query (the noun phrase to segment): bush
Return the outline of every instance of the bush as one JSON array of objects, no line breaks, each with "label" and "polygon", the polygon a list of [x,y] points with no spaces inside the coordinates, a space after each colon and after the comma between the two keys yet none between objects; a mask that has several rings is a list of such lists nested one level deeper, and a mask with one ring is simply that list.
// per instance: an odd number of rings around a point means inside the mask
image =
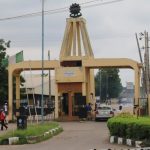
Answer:
[{"label": "bush", "polygon": [[142,117],[136,118],[135,116],[125,113],[127,114],[121,114],[118,116],[112,118],[108,120],[107,125],[109,129],[110,133],[110,135],[115,136],[127,138],[138,140],[150,140],[150,118],[148,117]]}]

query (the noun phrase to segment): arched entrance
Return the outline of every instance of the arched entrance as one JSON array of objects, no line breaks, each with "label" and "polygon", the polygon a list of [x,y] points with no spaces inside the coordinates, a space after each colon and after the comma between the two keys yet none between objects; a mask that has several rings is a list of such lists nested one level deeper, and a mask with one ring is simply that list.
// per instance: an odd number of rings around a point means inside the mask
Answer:
[{"label": "arched entrance", "polygon": [[[130,59],[124,59],[126,58],[118,59],[93,59],[95,58],[88,60],[82,60],[82,65],[84,72],[80,71],[76,68],[71,68],[71,69],[74,73],[72,78],[71,72],[67,72],[68,70],[61,73],[61,74],[58,72],[63,70],[62,69],[59,63],[59,61],[45,61],[44,64],[44,69],[51,69],[56,70],[56,81],[55,86],[56,84],[55,103],[55,113],[57,118],[63,114],[59,114],[59,100],[62,96],[63,99],[61,107],[65,113],[71,120],[72,116],[75,116],[76,111],[75,110],[78,103],[82,104],[83,103],[84,104],[90,100],[90,93],[92,93],[90,89],[91,87],[93,90],[94,82],[92,86],[90,84],[93,82],[90,82],[90,70],[93,69],[103,67],[131,68],[134,70],[135,78],[134,77],[135,83],[135,91],[134,93],[135,105],[139,105],[138,101],[140,96],[140,71],[141,67],[139,63]],[[21,71],[25,70],[29,70],[30,68],[34,70],[41,70],[41,62],[39,61],[29,61],[31,62],[25,61],[27,62],[23,62],[9,66],[8,71],[9,69],[9,118],[11,121],[12,117],[12,109],[13,111],[12,104],[13,87],[12,85],[13,81],[12,80],[14,75],[16,78],[16,108],[19,108],[20,104],[20,75]],[[82,101],[78,102],[79,96]],[[70,73],[67,76],[66,78],[66,73]],[[58,76],[59,75],[61,75],[61,78]],[[70,66],[69,69],[70,71]],[[86,101],[85,99],[86,96]]]},{"label": "arched entrance", "polygon": [[[44,61],[44,65],[43,69],[51,69],[55,70],[55,114],[56,118],[61,117],[63,113],[67,116],[68,120],[72,120],[75,115],[77,106],[83,103],[84,104],[90,102],[92,102],[91,95],[95,95],[94,74],[93,69],[103,67],[131,68],[134,70],[135,82],[135,95],[134,97],[135,101],[135,105],[139,104],[138,100],[140,96],[140,71],[141,67],[140,63],[130,59],[123,58],[105,59],[100,58],[95,60],[90,42],[86,26],[86,20],[82,17],[75,14],[74,15],[70,14],[71,17],[66,19],[66,27],[63,40],[59,57],[60,61]],[[12,84],[13,76],[17,77],[16,78],[16,108],[20,107],[20,72],[24,70],[29,70],[30,68],[34,70],[41,70],[42,68],[41,61],[30,61],[30,66],[28,61],[24,62],[12,65],[9,65],[8,69],[9,73],[9,119],[12,120],[12,114],[13,88]],[[77,100],[80,99],[80,101]]]}]

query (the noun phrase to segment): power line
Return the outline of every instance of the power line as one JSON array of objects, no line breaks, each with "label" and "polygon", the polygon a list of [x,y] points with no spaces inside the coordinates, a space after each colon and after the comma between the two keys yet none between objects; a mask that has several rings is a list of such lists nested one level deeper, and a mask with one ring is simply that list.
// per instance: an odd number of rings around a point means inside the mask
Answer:
[{"label": "power line", "polygon": [[[97,6],[109,4],[120,2],[125,0],[114,0],[106,2],[102,2],[100,3],[98,2],[103,0],[90,0],[92,1],[83,2],[85,3],[80,3],[80,4],[82,7],[83,8],[96,7]],[[42,14],[41,10],[40,12],[37,12],[25,14],[12,17],[0,18],[0,21],[4,21],[18,19],[26,18],[30,17],[41,16],[41,12]],[[69,8],[67,7],[61,7],[63,8],[59,8],[45,11],[44,12],[45,15],[49,15],[59,13],[68,11]],[[91,4],[89,3],[95,3],[93,2],[97,2],[99,3]],[[89,4],[91,5],[83,6],[87,4]]]},{"label": "power line", "polygon": [[[1,17],[0,21],[12,20],[17,19],[27,18],[30,17],[41,16],[41,12],[36,12],[34,13],[30,13],[22,15],[12,17],[2,18]],[[52,14],[59,13],[67,10],[59,9],[61,10],[52,10],[44,11],[44,14]]]},{"label": "power line", "polygon": [[114,1],[105,2],[97,4],[94,4],[82,7],[82,8],[86,8],[99,6],[103,5],[117,3],[118,2],[125,1],[123,0],[112,0]]}]

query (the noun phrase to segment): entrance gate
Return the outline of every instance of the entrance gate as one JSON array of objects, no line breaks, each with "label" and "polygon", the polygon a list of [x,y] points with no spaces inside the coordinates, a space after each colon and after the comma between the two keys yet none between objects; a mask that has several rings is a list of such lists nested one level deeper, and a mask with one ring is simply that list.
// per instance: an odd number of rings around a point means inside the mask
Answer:
[{"label": "entrance gate", "polygon": [[[59,57],[59,61],[54,60],[48,61],[44,61],[44,65],[43,69],[51,70],[50,69],[55,70],[55,117],[57,118],[64,114],[68,116],[68,120],[72,120],[74,115],[76,117],[78,107],[83,103],[93,102],[94,97],[90,98],[92,93],[93,97],[95,95],[94,74],[93,69],[104,67],[121,68],[130,68],[134,70],[135,78],[135,92],[134,90],[135,105],[138,105],[138,100],[140,96],[139,92],[140,88],[140,74],[141,64],[133,60],[124,58],[104,59],[103,58],[95,59],[90,42],[90,41],[86,27],[86,22],[84,18],[78,16],[79,11],[77,15],[71,15],[71,17],[66,20],[66,27],[63,40]],[[16,108],[19,108],[20,104],[20,74],[23,70],[28,70],[31,68],[35,70],[41,70],[42,68],[41,61],[25,61],[13,65],[9,65],[8,69],[9,73],[9,120],[13,119],[12,118],[12,113],[13,107],[12,109],[13,96],[12,98],[13,92],[13,76],[17,77],[16,78]],[[81,96],[81,100],[77,99]]]}]

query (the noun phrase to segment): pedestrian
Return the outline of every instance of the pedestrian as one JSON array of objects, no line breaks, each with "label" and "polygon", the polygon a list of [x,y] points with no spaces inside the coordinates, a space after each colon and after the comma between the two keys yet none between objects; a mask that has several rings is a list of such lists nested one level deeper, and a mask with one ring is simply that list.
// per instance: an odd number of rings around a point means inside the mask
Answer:
[{"label": "pedestrian", "polygon": [[3,107],[4,107],[4,111],[7,116],[8,114],[8,107],[6,102]]},{"label": "pedestrian", "polygon": [[86,106],[87,118],[87,120],[92,120],[92,110],[91,103],[88,103]]},{"label": "pedestrian", "polygon": [[6,131],[8,127],[7,126],[5,122],[6,120],[6,115],[4,111],[3,110],[2,108],[0,111],[0,117],[1,125],[1,129],[2,131],[4,126],[6,129]]},{"label": "pedestrian", "polygon": [[96,111],[98,106],[97,107],[97,103],[95,101],[95,106],[94,111]]}]

